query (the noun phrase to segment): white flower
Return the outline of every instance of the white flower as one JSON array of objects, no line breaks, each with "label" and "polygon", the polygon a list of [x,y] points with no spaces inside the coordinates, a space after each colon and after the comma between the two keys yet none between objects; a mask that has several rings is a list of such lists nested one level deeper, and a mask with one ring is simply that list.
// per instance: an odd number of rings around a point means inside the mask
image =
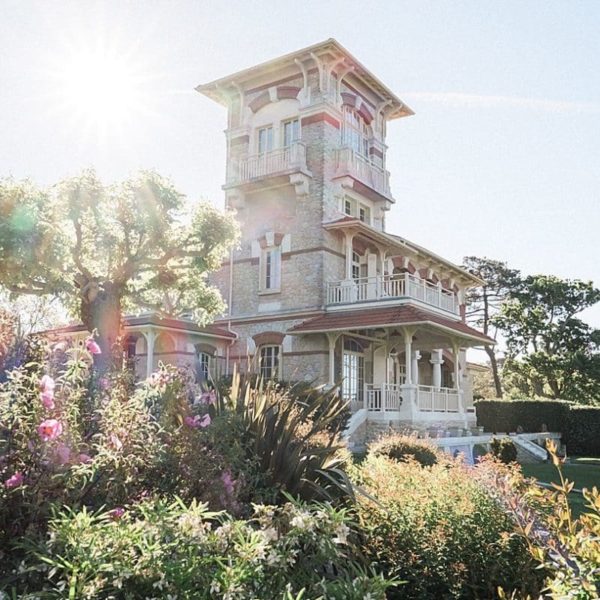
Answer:
[{"label": "white flower", "polygon": [[350,532],[350,530],[348,526],[342,523],[337,526],[335,530],[336,537],[333,538],[334,543],[341,544],[347,544],[347,537]]}]

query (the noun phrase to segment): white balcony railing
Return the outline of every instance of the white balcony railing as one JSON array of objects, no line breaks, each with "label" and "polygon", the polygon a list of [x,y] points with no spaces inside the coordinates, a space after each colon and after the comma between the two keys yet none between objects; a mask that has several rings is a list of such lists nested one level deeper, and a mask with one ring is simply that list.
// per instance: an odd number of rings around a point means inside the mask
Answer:
[{"label": "white balcony railing", "polygon": [[460,392],[455,389],[442,387],[438,388],[431,386],[417,385],[417,406],[420,411],[427,412],[451,412],[455,413],[460,411]]},{"label": "white balcony railing", "polygon": [[336,305],[375,301],[391,300],[397,298],[413,298],[430,305],[455,314],[459,313],[459,304],[456,295],[451,292],[429,282],[406,273],[398,276],[380,276],[330,282],[327,283],[327,305]]},{"label": "white balcony railing", "polygon": [[365,384],[365,401],[366,407],[369,412],[386,412],[399,411],[402,401],[399,384],[384,383],[379,384]]},{"label": "white balcony railing", "polygon": [[389,172],[372,162],[367,158],[361,155],[350,148],[346,147],[336,150],[337,174],[339,176],[348,174],[354,177],[384,196],[391,198],[391,194],[389,184]]},{"label": "white balcony railing", "polygon": [[228,184],[240,184],[264,177],[275,175],[296,169],[301,170],[306,170],[306,146],[301,142],[293,142],[289,146],[262,153],[244,157],[236,161],[232,161],[227,176],[227,180]]}]

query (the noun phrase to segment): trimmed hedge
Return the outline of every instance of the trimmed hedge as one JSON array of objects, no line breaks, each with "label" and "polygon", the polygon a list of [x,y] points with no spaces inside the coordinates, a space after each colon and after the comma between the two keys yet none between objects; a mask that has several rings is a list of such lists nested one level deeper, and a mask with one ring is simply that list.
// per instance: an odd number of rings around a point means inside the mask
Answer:
[{"label": "trimmed hedge", "polygon": [[544,425],[548,431],[562,432],[562,441],[566,444],[568,453],[573,455],[600,456],[600,407],[585,406],[557,400],[480,400],[475,403],[478,425],[483,426],[486,432],[516,432],[520,426],[525,433],[536,433],[542,431]]},{"label": "trimmed hedge", "polygon": [[567,426],[563,431],[563,440],[566,444],[568,453],[573,455],[596,456],[600,456],[600,407],[579,406],[575,405],[569,410]]},{"label": "trimmed hedge", "polygon": [[516,432],[520,426],[525,433],[536,433],[542,431],[544,425],[548,431],[563,432],[571,404],[565,401],[553,400],[480,400],[475,403],[478,425],[483,426],[485,431],[494,433],[501,432],[505,433]]}]

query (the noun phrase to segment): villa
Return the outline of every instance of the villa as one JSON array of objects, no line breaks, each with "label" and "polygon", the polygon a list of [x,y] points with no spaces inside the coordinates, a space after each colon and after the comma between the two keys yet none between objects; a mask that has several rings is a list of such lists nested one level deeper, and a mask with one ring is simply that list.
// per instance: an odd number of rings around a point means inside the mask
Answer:
[{"label": "villa", "polygon": [[192,363],[204,378],[233,372],[233,366],[285,381],[303,380],[332,385],[342,380],[342,392],[355,414],[355,428],[363,422],[400,423],[416,428],[469,424],[474,421],[470,381],[467,374],[466,349],[495,342],[465,323],[467,289],[483,282],[442,257],[386,229],[386,214],[395,204],[386,167],[386,131],[391,122],[413,115],[413,111],[334,39],[326,41],[197,87],[197,91],[227,108],[226,205],[235,210],[242,230],[241,245],[211,278],[228,304],[228,312],[204,329],[183,320],[161,320],[151,315],[127,319],[128,355],[139,357],[138,369],[143,376],[160,361]]}]

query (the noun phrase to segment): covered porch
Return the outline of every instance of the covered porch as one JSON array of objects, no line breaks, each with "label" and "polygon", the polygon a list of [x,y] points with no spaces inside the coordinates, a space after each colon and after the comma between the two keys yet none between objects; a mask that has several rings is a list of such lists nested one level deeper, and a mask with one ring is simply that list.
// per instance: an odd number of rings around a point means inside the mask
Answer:
[{"label": "covered porch", "polygon": [[329,313],[298,325],[290,333],[319,333],[326,337],[328,350],[328,384],[333,385],[341,383],[341,390],[353,413],[372,420],[401,422],[415,426],[454,422],[458,425],[466,425],[474,416],[472,393],[466,370],[466,348],[494,342],[462,322],[452,320],[409,306]]}]

